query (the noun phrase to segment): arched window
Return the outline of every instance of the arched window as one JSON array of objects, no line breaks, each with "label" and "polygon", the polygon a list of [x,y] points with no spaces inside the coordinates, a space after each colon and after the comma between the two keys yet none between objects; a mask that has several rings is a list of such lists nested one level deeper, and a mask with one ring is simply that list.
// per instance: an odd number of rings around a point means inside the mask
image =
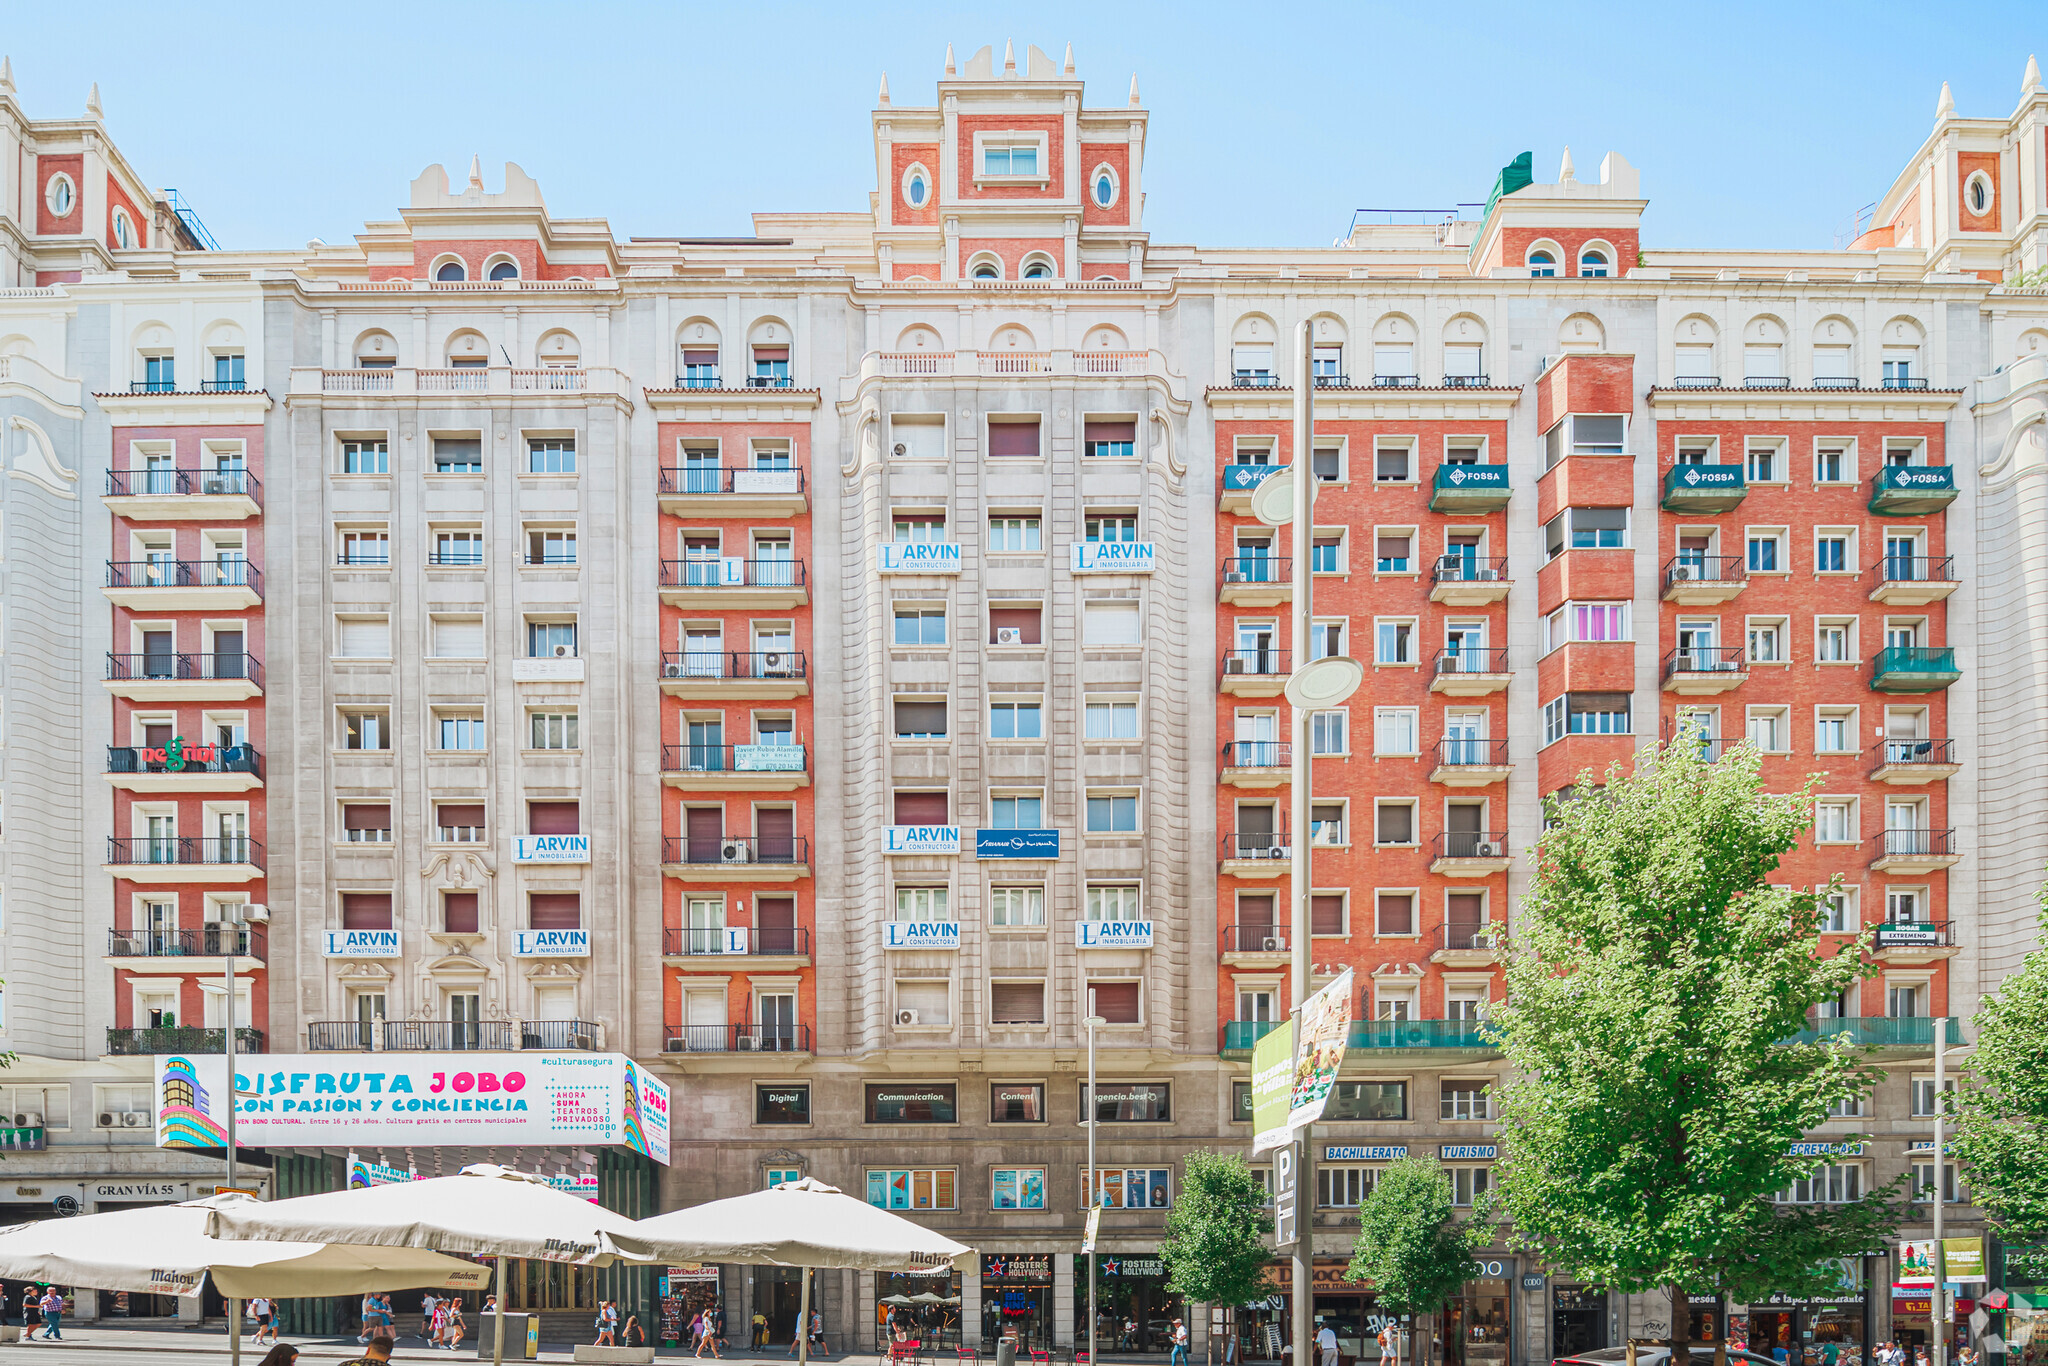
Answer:
[{"label": "arched window", "polygon": [[927,185],[922,175],[913,175],[909,186],[908,199],[912,207],[923,207],[927,194]]},{"label": "arched window", "polygon": [[1556,276],[1556,259],[1550,252],[1539,250],[1530,254],[1528,261],[1532,277],[1539,278],[1550,278]]},{"label": "arched window", "polygon": [[1096,203],[1101,207],[1108,207],[1114,202],[1116,195],[1115,179],[1105,170],[1097,175],[1094,192]]},{"label": "arched window", "polygon": [[914,209],[921,209],[927,205],[931,192],[929,173],[922,164],[913,164],[904,171],[901,191],[905,204]]},{"label": "arched window", "polygon": [[1581,277],[1592,278],[1604,278],[1608,276],[1609,266],[1607,257],[1604,252],[1596,249],[1585,252],[1580,259],[1579,273]]},{"label": "arched window", "polygon": [[995,265],[988,263],[982,263],[974,268],[972,275],[973,279],[988,280],[995,280],[1000,278],[999,270]]},{"label": "arched window", "polygon": [[519,278],[519,269],[517,263],[509,260],[502,260],[489,267],[488,279],[492,281],[510,280]]},{"label": "arched window", "polygon": [[466,278],[465,268],[460,261],[445,261],[436,268],[433,279],[438,282],[460,282]]},{"label": "arched window", "polygon": [[116,246],[123,249],[133,248],[135,244],[133,227],[125,212],[118,210],[113,214],[113,229]]}]

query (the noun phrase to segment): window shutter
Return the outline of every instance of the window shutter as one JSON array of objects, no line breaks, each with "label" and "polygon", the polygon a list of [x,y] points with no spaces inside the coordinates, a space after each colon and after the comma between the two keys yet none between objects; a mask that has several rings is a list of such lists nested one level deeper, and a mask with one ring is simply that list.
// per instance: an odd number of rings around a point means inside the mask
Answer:
[{"label": "window shutter", "polygon": [[392,928],[392,896],[387,893],[344,893],[342,897],[342,928],[346,930],[388,930]]},{"label": "window shutter", "polygon": [[1035,420],[1023,422],[993,422],[989,424],[989,454],[993,457],[1037,457],[1040,453],[1040,424]]},{"label": "window shutter", "polygon": [[1140,982],[1090,982],[1087,989],[1094,994],[1096,1014],[1110,1024],[1136,1024],[1141,1022]]},{"label": "window shutter", "polygon": [[1404,894],[1381,895],[1378,899],[1378,912],[1377,933],[1385,935],[1405,935],[1414,933],[1412,899]]},{"label": "window shutter", "polygon": [[1376,477],[1383,479],[1406,479],[1408,472],[1408,450],[1404,447],[1392,447],[1378,449],[1375,456]]},{"label": "window shutter", "polygon": [[994,608],[990,609],[991,643],[995,643],[997,631],[1005,629],[1017,629],[1020,633],[1021,644],[1034,645],[1042,643],[1041,629],[1042,612],[1039,607],[1025,608]]},{"label": "window shutter", "polygon": [[1388,536],[1382,535],[1376,539],[1376,552],[1378,557],[1384,559],[1403,559],[1409,556],[1410,538],[1406,536]]},{"label": "window shutter", "polygon": [[481,618],[441,618],[433,622],[433,655],[444,658],[482,658],[485,654],[485,628]]},{"label": "window shutter", "polygon": [[580,803],[575,801],[530,801],[529,806],[529,833],[533,835],[580,835]]},{"label": "window shutter", "polygon": [[344,807],[344,829],[348,831],[391,830],[390,805],[351,804]]},{"label": "window shutter", "polygon": [[1042,982],[998,982],[991,985],[991,1022],[997,1024],[1043,1024],[1045,1019]]},{"label": "window shutter", "polygon": [[1376,836],[1379,843],[1410,843],[1413,838],[1413,807],[1406,805],[1388,804],[1378,806],[1376,813]]},{"label": "window shutter", "polygon": [[390,655],[388,619],[381,617],[369,618],[340,618],[337,622],[337,652],[341,657],[364,658],[384,658]]},{"label": "window shutter", "polygon": [[1239,936],[1239,948],[1256,951],[1266,938],[1272,937],[1275,924],[1275,897],[1268,895],[1240,896],[1237,905],[1237,921]]},{"label": "window shutter", "polygon": [[581,928],[580,913],[580,893],[531,893],[529,899],[529,928],[537,930],[571,930]]},{"label": "window shutter", "polygon": [[1084,441],[1088,443],[1103,442],[1135,442],[1135,421],[1092,421],[1084,423]]},{"label": "window shutter", "polygon": [[444,921],[444,932],[453,934],[460,933],[477,933],[479,928],[479,894],[475,892],[459,892],[449,891],[443,895]]},{"label": "window shutter", "polygon": [[480,464],[482,457],[482,443],[480,438],[436,438],[433,443],[434,457],[437,463],[466,464]]},{"label": "window shutter", "polygon": [[444,804],[437,807],[436,821],[439,828],[482,828],[485,823],[485,807],[480,804]]},{"label": "window shutter", "polygon": [[1472,938],[1479,934],[1484,923],[1484,897],[1469,893],[1452,893],[1447,899],[1447,923],[1454,942],[1469,943]]},{"label": "window shutter", "polygon": [[795,855],[794,832],[794,811],[789,808],[758,808],[755,814],[758,855],[762,860],[779,859],[793,859]]},{"label": "window shutter", "polygon": [[716,349],[704,350],[686,349],[683,353],[683,360],[686,365],[717,365],[719,353]]},{"label": "window shutter", "polygon": [[918,701],[900,700],[895,703],[896,727],[898,735],[947,735],[947,704],[942,701]]},{"label": "window shutter", "polygon": [[1341,935],[1345,932],[1344,923],[1345,898],[1341,895],[1313,895],[1311,901],[1311,932],[1315,935]]},{"label": "window shutter", "polygon": [[755,345],[753,349],[753,357],[758,362],[787,362],[790,358],[790,348],[786,345]]},{"label": "window shutter", "polygon": [[947,792],[897,792],[894,797],[895,825],[948,825],[949,797]]},{"label": "window shutter", "polygon": [[1138,603],[1133,602],[1103,602],[1085,604],[1083,644],[1108,646],[1133,645],[1140,643]]}]

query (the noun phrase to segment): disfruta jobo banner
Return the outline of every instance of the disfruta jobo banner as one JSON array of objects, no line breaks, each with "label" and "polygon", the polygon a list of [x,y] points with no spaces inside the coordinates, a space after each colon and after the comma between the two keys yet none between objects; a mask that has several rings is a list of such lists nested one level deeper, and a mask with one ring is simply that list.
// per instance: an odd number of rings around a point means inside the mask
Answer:
[{"label": "disfruta jobo banner", "polygon": [[[670,1094],[668,1086],[622,1055],[588,1052],[463,1052],[445,1053],[270,1054],[237,1056],[236,1092],[237,1147],[555,1146],[620,1144],[667,1164],[670,1159]],[[158,1056],[156,1075],[157,1141],[161,1147],[222,1147],[225,1143],[226,1060],[218,1055]]]},{"label": "disfruta jobo banner", "polygon": [[1253,1088],[1254,1154],[1262,1153],[1286,1144],[1298,1129],[1319,1120],[1336,1081],[1348,1043],[1354,976],[1349,969],[1304,1001],[1297,1026],[1293,1020],[1274,1029],[1253,1046]]}]

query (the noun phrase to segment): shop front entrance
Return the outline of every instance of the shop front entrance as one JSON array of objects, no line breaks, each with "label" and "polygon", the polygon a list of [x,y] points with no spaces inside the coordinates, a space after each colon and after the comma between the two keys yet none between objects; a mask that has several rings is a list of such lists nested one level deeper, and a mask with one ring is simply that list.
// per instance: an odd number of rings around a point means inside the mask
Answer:
[{"label": "shop front entrance", "polygon": [[[1318,1259],[1312,1267],[1312,1333],[1329,1326],[1338,1340],[1339,1366],[1375,1366],[1382,1358],[1381,1338],[1384,1332],[1392,1341],[1387,1353],[1395,1362],[1408,1360],[1412,1324],[1409,1316],[1383,1310],[1370,1286],[1347,1280],[1348,1260]],[[1244,1360],[1289,1359],[1282,1349],[1291,1345],[1292,1264],[1281,1262],[1267,1264],[1266,1279],[1273,1293],[1240,1316],[1238,1334]]]},{"label": "shop front entrance", "polygon": [[1553,1286],[1552,1354],[1559,1358],[1602,1349],[1608,1345],[1608,1316],[1607,1297],[1604,1291],[1576,1286]]},{"label": "shop front entrance", "polygon": [[[1863,1366],[1865,1355],[1863,1300],[1859,1299],[1792,1303],[1775,1302],[1764,1306],[1751,1306],[1748,1316],[1747,1351],[1769,1357],[1785,1366]],[[1901,1323],[1895,1335],[1908,1346],[1916,1345],[1907,1326]]]},{"label": "shop front entrance", "polygon": [[929,1355],[933,1349],[948,1350],[961,1346],[962,1299],[960,1274],[956,1269],[948,1276],[902,1273],[877,1273],[875,1278],[877,1319],[876,1339],[878,1355],[888,1352],[884,1344],[896,1338],[895,1328],[903,1328],[903,1340],[920,1344],[920,1355]]},{"label": "shop front entrance", "polygon": [[1030,1253],[982,1255],[982,1337],[984,1349],[993,1350],[1003,1339],[1010,1339],[1019,1351],[1051,1350],[1053,1327],[1053,1278],[1051,1254]]},{"label": "shop front entrance", "polygon": [[[1186,1325],[1185,1298],[1167,1288],[1167,1270],[1156,1254],[1102,1253],[1097,1258],[1098,1343],[1102,1352],[1169,1354],[1172,1348],[1172,1324],[1177,1317]],[[1086,1257],[1077,1258],[1074,1302],[1077,1336],[1085,1344],[1088,1304]]]},{"label": "shop front entrance", "polygon": [[754,1268],[754,1293],[753,1316],[765,1318],[768,1346],[786,1346],[794,1343],[800,1304],[802,1269],[790,1267],[758,1266]]},{"label": "shop front entrance", "polygon": [[1514,1266],[1496,1258],[1481,1265],[1486,1270],[1498,1269],[1501,1274],[1468,1281],[1440,1314],[1439,1328],[1444,1366],[1506,1366],[1509,1352],[1512,1302],[1508,1289]]}]

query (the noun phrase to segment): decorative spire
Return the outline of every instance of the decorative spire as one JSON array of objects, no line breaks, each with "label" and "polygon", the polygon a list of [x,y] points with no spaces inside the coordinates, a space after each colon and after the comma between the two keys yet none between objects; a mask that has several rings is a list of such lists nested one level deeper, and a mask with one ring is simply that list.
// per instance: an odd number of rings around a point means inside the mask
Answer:
[{"label": "decorative spire", "polygon": [[2040,68],[2036,57],[2030,53],[2023,76],[2022,89],[2022,97],[2042,92],[2043,86]]},{"label": "decorative spire", "polygon": [[469,173],[468,188],[480,191],[484,188],[481,176],[480,155],[473,154],[472,163]]},{"label": "decorative spire", "polygon": [[881,76],[878,101],[881,106],[888,106],[891,102],[890,92],[886,72],[883,72]]},{"label": "decorative spire", "polygon": [[1135,108],[1140,106],[1138,79],[1135,72],[1131,79],[1129,94],[1129,106]]},{"label": "decorative spire", "polygon": [[1070,76],[1075,74],[1075,64],[1073,44],[1070,40],[1066,46],[1063,67],[1063,74]]},{"label": "decorative spire", "polygon": [[97,119],[101,117],[103,112],[101,102],[99,88],[96,81],[91,85],[86,104],[86,112],[88,116]]},{"label": "decorative spire", "polygon": [[1559,175],[1559,184],[1569,183],[1575,181],[1575,167],[1568,144],[1564,149]]},{"label": "decorative spire", "polygon": [[946,47],[946,51],[944,63],[944,74],[949,77],[956,75],[956,67],[953,47],[950,41]]},{"label": "decorative spire", "polygon": [[0,91],[13,91],[15,87],[10,58],[0,54]]},{"label": "decorative spire", "polygon": [[1006,40],[1004,59],[1004,73],[1006,77],[1014,77],[1016,73],[1016,67],[1013,40]]},{"label": "decorative spire", "polygon": [[1937,121],[1950,117],[1954,114],[1954,102],[1949,85],[1945,80],[1942,85],[1935,114]]}]

